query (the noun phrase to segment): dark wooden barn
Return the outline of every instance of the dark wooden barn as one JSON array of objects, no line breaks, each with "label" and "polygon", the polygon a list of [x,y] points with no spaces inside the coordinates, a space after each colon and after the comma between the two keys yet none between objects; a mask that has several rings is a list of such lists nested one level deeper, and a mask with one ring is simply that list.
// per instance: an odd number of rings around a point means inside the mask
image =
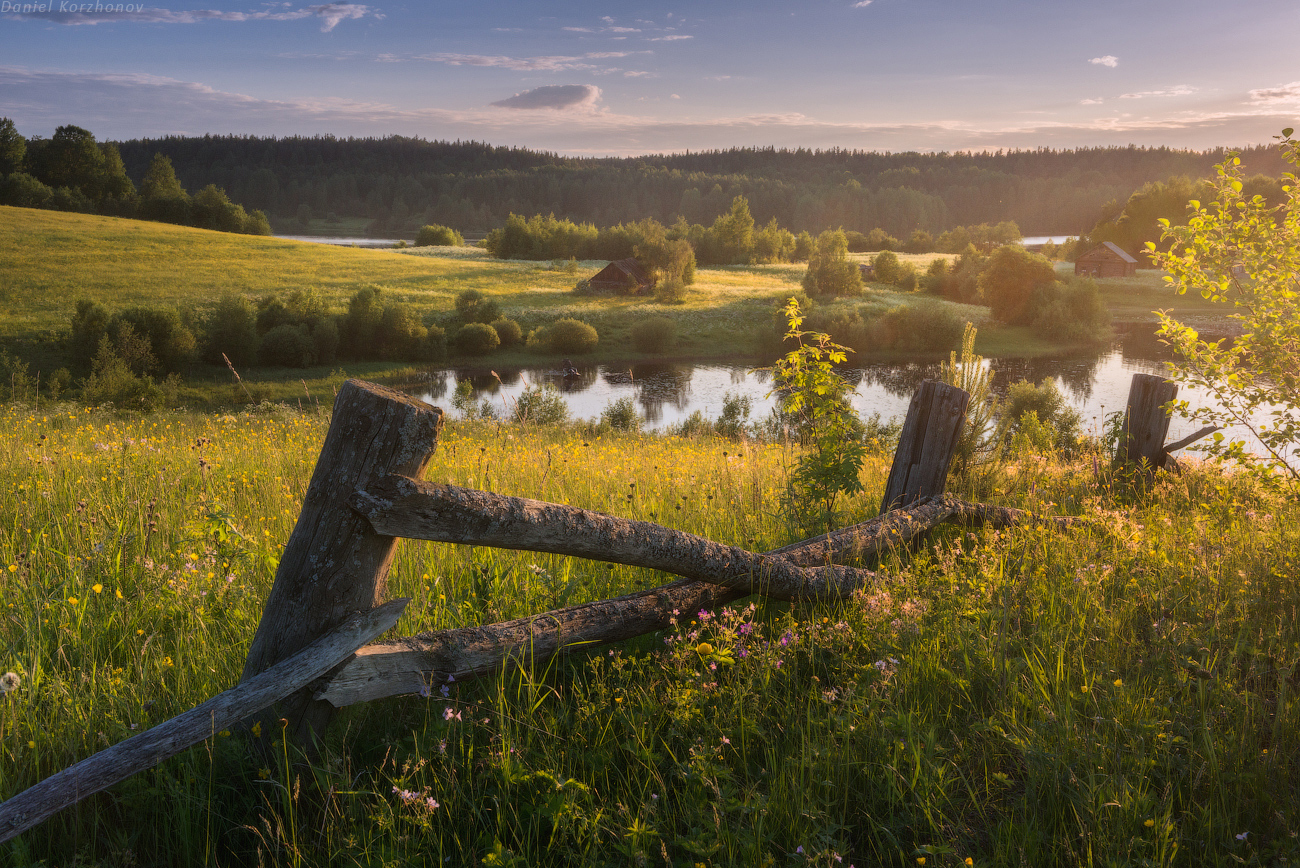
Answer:
[{"label": "dark wooden barn", "polygon": [[641,264],[633,257],[612,262],[590,279],[589,283],[592,291],[603,292],[637,294],[649,291],[652,286],[652,280]]},{"label": "dark wooden barn", "polygon": [[1138,261],[1112,242],[1104,242],[1076,258],[1075,275],[1098,277],[1126,277],[1135,275]]}]

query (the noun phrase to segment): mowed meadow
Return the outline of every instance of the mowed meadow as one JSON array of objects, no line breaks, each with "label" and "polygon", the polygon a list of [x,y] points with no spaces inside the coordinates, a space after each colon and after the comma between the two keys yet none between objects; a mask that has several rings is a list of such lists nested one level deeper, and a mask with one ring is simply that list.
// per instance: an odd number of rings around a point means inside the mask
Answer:
[{"label": "mowed meadow", "polygon": [[[1022,448],[979,484],[953,479],[952,490],[1044,513],[1085,516],[1082,529],[949,527],[879,563],[877,584],[836,603],[794,606],[747,599],[721,612],[679,612],[676,629],[554,661],[344,710],[320,758],[250,755],[241,732],[226,732],[53,818],[0,849],[0,865],[876,865],[1284,865],[1300,856],[1300,800],[1297,796],[1300,508],[1239,476],[1195,462],[1145,488],[1110,477],[1100,450],[1067,459]],[[328,423],[327,410],[133,416],[57,404],[37,410],[10,404],[0,414],[0,670],[15,673],[0,699],[0,799],[234,685]],[[427,478],[640,517],[755,550],[775,548],[809,533],[785,496],[793,449],[788,445],[449,421]],[[397,633],[490,622],[660,584],[669,576],[578,560],[446,545],[402,543],[388,593],[413,598]],[[842,523],[874,515],[893,449],[877,441],[863,469],[864,494],[840,504]]]}]

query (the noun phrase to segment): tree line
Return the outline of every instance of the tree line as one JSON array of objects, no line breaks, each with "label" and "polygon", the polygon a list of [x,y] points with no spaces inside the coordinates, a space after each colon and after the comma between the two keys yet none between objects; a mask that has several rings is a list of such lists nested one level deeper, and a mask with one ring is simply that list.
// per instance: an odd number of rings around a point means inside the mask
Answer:
[{"label": "tree line", "polygon": [[[876,229],[905,240],[917,228],[935,236],[955,226],[1012,221],[1036,234],[1080,235],[1088,231],[1107,202],[1122,202],[1145,183],[1177,175],[1204,176],[1223,152],[1129,147],[938,153],[880,153],[844,150],[749,148],[627,158],[576,158],[518,148],[393,136],[384,138],[205,136],[133,140],[117,143],[129,176],[142,177],[155,153],[163,153],[192,184],[219,184],[237,201],[287,221],[304,214],[321,218],[366,218],[373,233],[413,233],[421,224],[443,224],[464,232],[483,233],[503,225],[511,214],[549,214],[578,223],[618,225],[651,217],[669,226],[682,216],[688,223],[707,225],[744,195],[758,225],[772,220],[796,233],[838,228],[863,233]],[[1252,171],[1277,175],[1282,167],[1273,153],[1262,147],[1242,154]]]},{"label": "tree line", "polygon": [[154,154],[141,178],[139,189],[129,176],[117,145],[97,142],[92,132],[73,125],[59,126],[50,139],[22,137],[10,118],[0,118],[0,205],[6,205],[129,217],[245,234],[270,234],[270,223],[263,211],[246,211],[215,184],[209,184],[191,196],[182,186],[169,159],[164,154]]}]

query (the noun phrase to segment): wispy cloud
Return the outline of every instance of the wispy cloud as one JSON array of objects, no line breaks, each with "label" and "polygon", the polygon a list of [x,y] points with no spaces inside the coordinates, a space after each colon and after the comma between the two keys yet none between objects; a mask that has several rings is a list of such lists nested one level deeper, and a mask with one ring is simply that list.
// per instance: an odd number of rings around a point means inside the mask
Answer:
[{"label": "wispy cloud", "polygon": [[[1269,142],[1279,128],[1295,125],[1292,107],[1270,103],[1242,106],[1245,94],[1212,110],[1140,117],[1117,115],[1073,123],[1033,120],[1011,124],[940,121],[928,123],[831,122],[797,113],[691,117],[678,110],[675,116],[622,114],[598,104],[605,98],[593,85],[568,85],[575,91],[550,95],[545,91],[531,97],[535,110],[413,108],[341,99],[309,100],[270,100],[217,90],[203,84],[141,74],[81,74],[0,66],[0,116],[12,117],[24,135],[47,135],[71,117],[103,139],[182,134],[227,133],[282,136],[327,133],[362,136],[396,134],[446,139],[458,138],[526,146],[573,154],[633,154],[752,145],[855,148],[871,150],[954,150],[1130,144],[1205,147]],[[666,95],[658,106],[687,106]]]},{"label": "wispy cloud", "polygon": [[415,56],[414,59],[436,62],[456,66],[471,66],[503,68],[517,71],[538,72],[554,72],[572,70],[594,70],[597,66],[588,61],[595,59],[619,58],[629,56],[633,52],[593,52],[582,55],[572,56],[559,55],[524,57],[515,57],[499,55],[488,55],[441,53]]},{"label": "wispy cloud", "polygon": [[520,93],[508,98],[491,103],[495,107],[512,109],[543,110],[551,110],[594,109],[601,96],[601,89],[592,85],[559,85],[557,86],[544,86]]},{"label": "wispy cloud", "polygon": [[864,8],[870,5],[874,0],[859,0],[853,4],[852,8]]},{"label": "wispy cloud", "polygon": [[321,19],[321,30],[328,33],[341,21],[367,17],[382,18],[382,14],[365,5],[346,3],[331,3],[290,10],[249,12],[210,10],[183,10],[179,11],[128,4],[102,4],[73,4],[60,4],[59,10],[52,7],[47,11],[16,11],[8,16],[12,18],[44,20],[71,26],[122,23],[190,24],[211,20],[234,22],[257,21],[287,21],[314,18]]},{"label": "wispy cloud", "polygon": [[1101,104],[1105,101],[1100,98],[1086,98],[1080,101],[1080,105],[1094,105]]},{"label": "wispy cloud", "polygon": [[1185,96],[1197,93],[1199,89],[1185,85],[1181,85],[1165,90],[1155,90],[1121,94],[1120,99],[1140,99],[1154,97]]},{"label": "wispy cloud", "polygon": [[1110,55],[1105,55],[1107,56],[1095,57],[1088,60],[1089,64],[1099,65],[1111,68],[1114,68],[1118,66],[1119,60],[1116,56]]},{"label": "wispy cloud", "polygon": [[665,36],[657,37],[653,37],[648,40],[653,42],[668,41],[676,41],[692,39],[695,38],[691,35],[677,34],[671,34]]},{"label": "wispy cloud", "polygon": [[1286,84],[1270,88],[1252,89],[1248,94],[1250,101],[1255,104],[1260,105],[1282,104],[1300,102],[1300,80]]}]

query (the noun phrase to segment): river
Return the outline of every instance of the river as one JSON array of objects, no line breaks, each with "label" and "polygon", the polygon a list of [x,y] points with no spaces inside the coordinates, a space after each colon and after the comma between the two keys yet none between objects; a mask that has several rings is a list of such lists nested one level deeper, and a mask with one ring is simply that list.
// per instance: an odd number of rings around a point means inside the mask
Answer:
[{"label": "river", "polygon": [[[512,370],[459,369],[430,372],[425,379],[406,388],[427,401],[449,408],[459,382],[469,381],[477,400],[489,402],[499,415],[508,415],[517,396],[530,384],[550,383],[560,390],[574,418],[597,418],[611,402],[623,397],[634,398],[647,430],[663,430],[681,422],[696,412],[715,419],[728,392],[748,396],[752,402],[751,421],[765,417],[775,405],[769,372],[743,365],[671,363],[665,364],[604,365],[578,362],[578,376],[565,377],[556,365]],[[1170,354],[1151,334],[1148,327],[1135,327],[1100,352],[1088,355],[1046,358],[994,358],[985,363],[992,367],[994,388],[1002,394],[1015,381],[1052,379],[1081,416],[1085,433],[1098,434],[1107,415],[1123,410],[1133,373],[1166,374]],[[872,363],[844,368],[841,373],[852,386],[851,399],[856,410],[865,418],[878,413],[884,421],[904,417],[912,394],[923,380],[937,375],[938,362],[918,363]],[[1198,429],[1201,424],[1174,416],[1168,440],[1176,440]],[[1178,395],[1198,407],[1210,401],[1206,395],[1183,387]],[[1262,449],[1245,428],[1226,429],[1225,436],[1246,439],[1254,452]]]}]

